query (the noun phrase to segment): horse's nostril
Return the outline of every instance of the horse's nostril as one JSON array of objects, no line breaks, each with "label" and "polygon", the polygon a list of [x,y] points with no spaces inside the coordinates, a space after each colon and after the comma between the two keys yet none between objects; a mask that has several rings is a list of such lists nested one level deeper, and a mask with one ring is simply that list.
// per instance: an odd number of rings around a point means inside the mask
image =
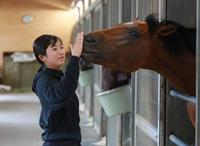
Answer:
[{"label": "horse's nostril", "polygon": [[85,41],[88,43],[92,44],[96,43],[96,41],[93,37],[89,36],[87,36],[86,38],[85,36]]}]

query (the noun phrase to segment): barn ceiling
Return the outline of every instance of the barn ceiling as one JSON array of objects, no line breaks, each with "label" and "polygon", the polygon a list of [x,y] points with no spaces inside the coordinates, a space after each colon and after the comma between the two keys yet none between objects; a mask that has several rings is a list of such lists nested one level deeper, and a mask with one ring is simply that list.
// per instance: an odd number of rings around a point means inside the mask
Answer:
[{"label": "barn ceiling", "polygon": [[71,4],[72,0],[1,0],[0,3],[1,10],[2,9],[13,9],[11,10],[15,11],[19,9],[29,10],[30,9],[54,9],[67,10],[65,9],[69,8],[70,4]]},{"label": "barn ceiling", "polygon": [[[70,33],[72,26],[72,16],[67,12],[71,4],[72,0],[0,0],[0,51],[6,52],[23,51],[32,51],[32,43],[33,39],[42,34],[54,34],[59,36],[64,39],[64,43],[69,42]],[[29,23],[24,23],[22,20],[23,16],[27,16],[25,15],[31,16],[34,20]]]}]

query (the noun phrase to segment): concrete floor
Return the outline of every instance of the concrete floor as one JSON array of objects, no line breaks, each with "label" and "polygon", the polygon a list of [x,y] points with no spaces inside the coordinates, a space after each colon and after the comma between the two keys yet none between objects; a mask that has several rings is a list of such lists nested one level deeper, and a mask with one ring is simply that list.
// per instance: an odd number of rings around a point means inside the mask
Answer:
[{"label": "concrete floor", "polygon": [[[41,146],[42,144],[41,138],[40,136],[42,131],[41,130],[38,124],[38,121],[40,109],[40,104],[38,101],[38,99],[34,94],[30,93],[19,93],[15,94],[11,93],[13,94],[1,94],[0,97],[0,146]],[[80,123],[82,131],[83,140],[82,141],[82,146],[105,146],[105,139],[102,139],[96,135],[92,125],[92,119],[85,116],[84,111],[80,111],[81,123]]]}]

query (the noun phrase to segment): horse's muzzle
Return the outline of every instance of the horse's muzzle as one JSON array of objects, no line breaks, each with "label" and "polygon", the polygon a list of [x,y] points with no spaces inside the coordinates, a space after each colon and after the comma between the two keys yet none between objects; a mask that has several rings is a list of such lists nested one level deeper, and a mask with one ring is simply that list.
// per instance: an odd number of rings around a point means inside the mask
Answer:
[{"label": "horse's muzzle", "polygon": [[93,45],[97,44],[97,39],[93,36],[89,35],[85,35],[84,38],[84,43],[88,45]]}]

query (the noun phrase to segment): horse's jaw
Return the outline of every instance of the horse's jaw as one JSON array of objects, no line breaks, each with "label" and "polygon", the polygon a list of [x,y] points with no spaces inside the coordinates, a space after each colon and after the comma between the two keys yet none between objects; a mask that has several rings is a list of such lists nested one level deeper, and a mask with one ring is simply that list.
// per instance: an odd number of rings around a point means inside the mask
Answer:
[{"label": "horse's jaw", "polygon": [[175,87],[176,88],[181,91],[185,93],[190,95],[195,96],[195,59],[192,64],[191,61],[192,63],[191,58],[188,57],[187,60],[189,61],[184,62],[184,67],[182,67],[183,65],[180,60],[178,62],[176,58],[170,58],[171,62],[170,61],[166,62],[162,62],[152,69],[153,70],[157,72],[168,79]]},{"label": "horse's jaw", "polygon": [[85,55],[81,55],[81,58],[84,62],[84,64],[88,65],[92,63],[103,66],[107,68],[109,68],[113,70],[119,71],[127,73],[131,73],[133,70],[131,68],[124,65],[122,65],[118,64],[117,60],[113,61],[113,59],[109,59],[101,57],[96,57],[89,55],[83,54]]}]

